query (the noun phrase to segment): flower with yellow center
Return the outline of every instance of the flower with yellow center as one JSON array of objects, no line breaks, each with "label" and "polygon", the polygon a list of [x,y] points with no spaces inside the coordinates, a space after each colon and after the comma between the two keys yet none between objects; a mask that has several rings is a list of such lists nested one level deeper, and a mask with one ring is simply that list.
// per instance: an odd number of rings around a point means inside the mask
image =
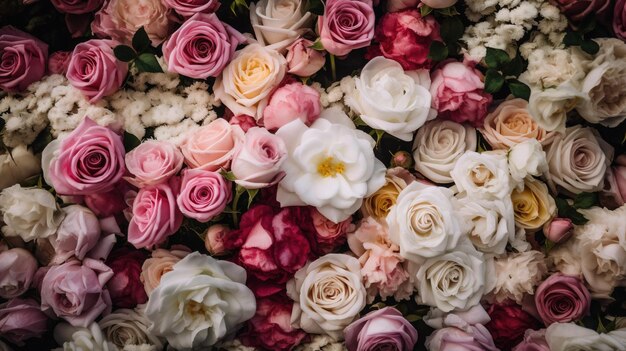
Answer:
[{"label": "flower with yellow center", "polygon": [[511,197],[513,204],[515,222],[517,226],[529,230],[536,230],[540,228],[556,214],[556,207],[554,199],[550,196],[546,184],[533,178],[529,177],[524,180],[524,186],[522,190],[516,189],[512,192]]}]

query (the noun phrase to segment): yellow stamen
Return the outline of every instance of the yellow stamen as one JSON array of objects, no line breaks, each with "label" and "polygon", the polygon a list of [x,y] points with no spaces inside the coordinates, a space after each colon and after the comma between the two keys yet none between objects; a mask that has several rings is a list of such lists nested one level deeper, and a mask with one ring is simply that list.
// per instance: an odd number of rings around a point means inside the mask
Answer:
[{"label": "yellow stamen", "polygon": [[326,177],[332,177],[338,174],[343,174],[345,170],[345,165],[341,162],[336,162],[332,156],[329,156],[319,163],[317,167],[317,171],[321,176]]}]

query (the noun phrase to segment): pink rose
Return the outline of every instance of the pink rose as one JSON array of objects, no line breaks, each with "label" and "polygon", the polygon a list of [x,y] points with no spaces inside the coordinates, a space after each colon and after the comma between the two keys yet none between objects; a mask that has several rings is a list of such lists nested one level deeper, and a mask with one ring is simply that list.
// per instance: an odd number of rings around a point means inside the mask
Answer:
[{"label": "pink rose", "polygon": [[198,13],[215,13],[220,6],[220,2],[217,0],[163,0],[166,6],[173,10],[180,15],[184,17],[190,17]]},{"label": "pink rose", "polygon": [[390,307],[386,307],[381,309],[371,312],[350,324],[344,331],[346,347],[349,351],[392,350],[413,350],[418,338],[417,330],[403,316],[397,309]]},{"label": "pink rose", "polygon": [[130,44],[133,36],[139,28],[143,27],[151,40],[153,46],[157,46],[163,42],[167,37],[170,31],[172,24],[170,20],[170,11],[164,2],[160,0],[107,0],[102,8],[97,12],[91,25],[92,32],[97,36],[103,38],[111,38],[125,44]]},{"label": "pink rose", "polygon": [[127,206],[125,200],[125,193],[130,190],[129,186],[126,182],[122,181],[116,184],[112,190],[105,192],[86,195],[83,200],[86,206],[99,217],[102,218],[119,215]]},{"label": "pink rose", "polygon": [[613,167],[613,171],[615,178],[617,188],[622,198],[626,201],[626,155],[621,155],[616,157],[615,161],[616,165]]},{"label": "pink rose", "polygon": [[390,12],[395,12],[411,8],[417,8],[417,7],[420,2],[420,0],[391,0],[387,1],[387,11]]},{"label": "pink rose", "polygon": [[139,304],[147,303],[148,298],[143,285],[140,280],[140,275],[142,271],[142,266],[147,257],[143,251],[136,250],[125,247],[123,247],[112,252],[107,260],[107,264],[112,270],[114,274],[110,281],[106,284],[110,294],[113,305],[119,308],[133,308]]},{"label": "pink rose", "polygon": [[281,170],[281,166],[287,155],[286,147],[282,139],[275,135],[270,133],[265,128],[253,127],[246,133],[244,142],[234,155],[231,166],[231,170],[236,179],[235,182],[246,189],[258,189],[271,186],[279,182],[285,174]]},{"label": "pink rose", "polygon": [[48,53],[48,45],[29,34],[21,31],[11,26],[5,26],[0,29],[0,89],[7,91],[20,91],[24,90],[32,83],[41,79],[45,73]]},{"label": "pink rose", "polygon": [[164,242],[168,237],[176,232],[180,227],[183,220],[183,216],[176,203],[176,198],[180,186],[178,177],[174,177],[168,182],[145,187],[140,189],[132,204],[132,215],[128,229],[128,241],[138,249],[153,247]]},{"label": "pink rose", "polygon": [[65,320],[75,327],[86,327],[94,321],[102,312],[111,312],[111,302],[109,293],[105,287],[106,283],[113,277],[113,271],[101,261],[86,258],[82,263],[77,260],[70,261],[61,265],[51,267],[44,276],[41,287],[41,308],[44,312],[51,311],[57,316]]},{"label": "pink rose", "polygon": [[311,216],[315,231],[316,241],[318,245],[319,254],[326,254],[331,252],[336,248],[344,244],[346,240],[346,234],[352,227],[352,217],[350,216],[345,220],[338,223],[335,223],[325,217],[315,208],[311,206]]},{"label": "pink rose", "polygon": [[328,0],[325,7],[324,14],[318,18],[318,30],[322,44],[326,51],[333,55],[340,56],[345,56],[353,50],[365,47],[369,45],[374,35],[374,30],[375,16],[371,0]]},{"label": "pink rose", "polygon": [[591,297],[587,289],[579,278],[558,273],[551,276],[539,285],[535,293],[534,299],[536,308],[539,315],[546,326],[556,322],[561,323],[566,323],[578,320],[589,313]]},{"label": "pink rose", "polygon": [[565,241],[570,238],[573,232],[573,226],[572,221],[568,218],[556,218],[544,224],[543,231],[546,238],[555,243],[559,243]]},{"label": "pink rose", "polygon": [[166,273],[170,272],[175,264],[191,252],[189,248],[181,245],[173,245],[171,250],[159,249],[153,250],[151,257],[144,261],[142,267],[142,271],[140,275],[140,280],[144,286],[146,293],[149,295],[158,285],[162,276]]},{"label": "pink rose", "polygon": [[425,344],[428,350],[433,351],[457,351],[462,350],[498,351],[488,330],[480,323],[475,325],[467,326],[461,329],[454,327],[448,327],[437,330],[428,337]]},{"label": "pink rose", "polygon": [[263,124],[269,130],[275,130],[292,121],[298,119],[302,120],[306,125],[310,125],[320,116],[321,108],[320,95],[318,91],[306,85],[299,83],[292,83],[283,86],[276,90],[272,95],[263,113]]},{"label": "pink rose", "polygon": [[105,0],[51,0],[52,5],[61,13],[74,14],[84,14],[99,10]]},{"label": "pink rose", "polygon": [[67,78],[71,85],[82,92],[90,102],[95,103],[103,97],[112,94],[119,90],[123,83],[128,71],[128,63],[117,60],[112,49],[120,43],[110,40],[105,40],[93,39],[79,44],[74,48],[67,72]]},{"label": "pink rose", "polygon": [[75,255],[77,259],[82,259],[87,256],[87,253],[97,245],[100,239],[101,230],[99,221],[95,214],[88,209],[79,205],[71,205],[64,208],[65,217],[59,227],[55,236],[52,240],[53,245],[57,254],[67,256]]},{"label": "pink rose", "polygon": [[[613,21],[613,29],[617,37],[623,40],[626,40],[626,0],[617,0],[614,10]],[[610,4],[610,0],[605,3]]]},{"label": "pink rose", "polygon": [[253,117],[246,115],[233,115],[229,120],[229,124],[239,126],[244,132],[244,133],[248,131],[250,128],[258,126],[257,125],[256,121]]},{"label": "pink rose", "polygon": [[48,321],[48,317],[41,311],[40,306],[34,299],[26,299],[16,298],[0,305],[0,334],[7,340],[20,346],[23,346],[25,340],[36,337],[40,337],[47,331]]},{"label": "pink rose", "polygon": [[182,167],[184,159],[183,155],[176,146],[168,142],[153,140],[149,140],[142,143],[126,155],[125,160],[127,169],[135,178],[127,177],[126,180],[130,183],[139,188],[160,183],[165,182],[178,173]]},{"label": "pink rose", "polygon": [[545,338],[546,329],[536,330],[528,329],[530,330],[526,330],[523,340],[516,346],[511,351],[550,351],[549,346]]},{"label": "pink rose", "polygon": [[209,227],[206,233],[205,240],[205,247],[209,253],[213,256],[218,256],[223,255],[227,251],[224,244],[226,238],[230,232],[230,228],[224,225],[220,224],[216,224]]},{"label": "pink rose", "polygon": [[186,164],[191,168],[199,168],[211,171],[216,171],[222,168],[228,168],[231,160],[244,138],[243,130],[237,126],[230,125],[226,120],[219,118],[210,123],[190,132],[181,146],[181,150],[185,158]]},{"label": "pink rose", "polygon": [[311,76],[320,70],[324,65],[326,61],[324,57],[325,53],[311,48],[314,42],[303,38],[299,38],[288,46],[287,51],[286,58],[288,66],[288,73],[290,73],[302,77],[307,77]]},{"label": "pink rose", "polygon": [[49,56],[48,63],[48,70],[49,74],[56,74],[65,75],[68,69],[71,56],[71,52],[67,51],[58,51],[53,53]]},{"label": "pink rose", "polygon": [[450,7],[456,4],[457,0],[420,0],[423,4],[435,9],[441,9],[445,8]]},{"label": "pink rose", "polygon": [[192,218],[202,222],[207,222],[222,213],[232,197],[232,187],[230,182],[226,180],[223,176],[216,172],[199,169],[185,169],[183,173],[181,190],[177,198],[177,203],[180,210],[186,217]]},{"label": "pink rose", "polygon": [[163,46],[163,56],[168,66],[168,70],[196,79],[205,79],[209,77],[217,77],[231,60],[238,44],[245,42],[245,37],[240,33],[228,25],[221,22],[215,14],[198,13],[186,21],[177,31],[173,33]]},{"label": "pink rose", "polygon": [[6,299],[10,299],[21,295],[29,289],[38,266],[37,262],[30,252],[20,248],[13,248],[0,253],[0,297]]},{"label": "pink rose", "polygon": [[124,159],[124,147],[121,137],[109,129],[98,125],[86,116],[81,124],[62,140],[57,139],[47,145],[42,154],[42,166],[46,182],[54,187],[58,194],[67,195],[87,195],[111,190],[121,178],[125,172]]},{"label": "pink rose", "polygon": [[588,17],[594,17],[600,19],[603,23],[611,12],[611,0],[550,0],[550,3],[558,7],[563,14],[571,21],[578,24]]},{"label": "pink rose", "polygon": [[487,113],[487,109],[492,100],[492,96],[483,91],[484,86],[482,73],[473,67],[461,62],[449,61],[438,68],[431,74],[432,80],[430,91],[433,98],[433,106],[439,113],[439,117],[451,120],[460,123],[467,121],[476,127],[483,126],[483,121]]}]

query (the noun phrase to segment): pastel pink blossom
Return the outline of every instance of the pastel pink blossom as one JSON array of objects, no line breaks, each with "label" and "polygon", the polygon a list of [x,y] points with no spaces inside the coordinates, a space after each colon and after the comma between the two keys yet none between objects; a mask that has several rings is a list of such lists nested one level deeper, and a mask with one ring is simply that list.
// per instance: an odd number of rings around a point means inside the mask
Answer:
[{"label": "pastel pink blossom", "polygon": [[365,47],[369,45],[374,35],[374,29],[375,17],[372,0],[328,0],[325,7],[324,14],[318,18],[318,31],[322,45],[326,51],[333,55],[340,56],[345,56],[353,50]]},{"label": "pastel pink blossom", "polygon": [[216,171],[222,168],[229,168],[232,157],[243,141],[244,137],[243,130],[238,126],[229,124],[225,119],[219,118],[210,123],[188,133],[181,147],[181,150],[185,158],[185,163],[191,168],[199,168],[211,171]]},{"label": "pastel pink blossom", "polygon": [[275,130],[292,121],[298,119],[302,120],[306,125],[310,125],[319,117],[321,110],[320,95],[318,91],[306,85],[299,83],[292,83],[283,86],[276,90],[272,95],[263,113],[263,124],[269,130]]},{"label": "pastel pink blossom", "polygon": [[290,45],[287,49],[286,59],[288,66],[288,73],[290,73],[302,77],[307,77],[311,76],[320,70],[324,65],[326,61],[324,52],[316,50],[310,47],[315,43],[311,41],[303,38],[299,38]]},{"label": "pastel pink blossom", "polygon": [[545,338],[546,329],[536,330],[528,329],[525,333],[523,340],[516,346],[511,351],[550,351],[549,346]]},{"label": "pastel pink blossom", "polygon": [[142,143],[125,155],[125,161],[127,169],[134,177],[126,177],[125,179],[130,183],[139,188],[160,183],[165,182],[178,173],[183,166],[184,158],[178,147],[171,143],[163,141],[149,140]]},{"label": "pastel pink blossom", "polygon": [[37,262],[31,253],[21,248],[13,248],[0,253],[0,297],[6,299],[10,299],[21,295],[27,291],[30,287],[38,267]]},{"label": "pastel pink blossom", "polygon": [[581,280],[577,277],[565,275],[558,273],[552,275],[539,285],[534,296],[535,306],[539,315],[546,326],[548,326],[553,323],[566,323],[577,320],[589,314],[591,299],[590,293]]},{"label": "pastel pink blossom", "polygon": [[11,26],[5,26],[0,29],[0,89],[7,91],[23,91],[32,83],[41,79],[46,71],[46,65],[48,57],[48,45],[31,35],[15,28]]},{"label": "pastel pink blossom", "polygon": [[40,337],[47,331],[48,317],[41,311],[39,303],[31,298],[26,299],[16,298],[0,305],[0,334],[9,341],[23,347],[25,340],[36,337]]},{"label": "pastel pink blossom", "polygon": [[65,75],[67,71],[71,57],[71,52],[67,51],[58,51],[51,54],[48,59],[48,70],[49,74],[58,74]]},{"label": "pastel pink blossom", "polygon": [[244,142],[234,155],[231,166],[231,170],[236,179],[235,182],[247,189],[258,189],[271,186],[277,183],[281,180],[284,174],[281,170],[281,166],[287,156],[287,150],[283,140],[277,136],[271,133],[265,128],[254,127],[249,129],[245,136]]},{"label": "pastel pink blossom", "polygon": [[180,210],[186,217],[193,218],[201,222],[207,222],[223,212],[226,206],[232,197],[232,187],[230,182],[217,172],[198,169],[187,169],[183,172],[181,189],[177,199],[177,203]]},{"label": "pastel pink blossom", "polygon": [[205,247],[211,255],[216,256],[223,255],[227,251],[225,247],[224,241],[226,236],[230,233],[230,229],[226,225],[218,224],[210,226],[206,233],[205,240]]},{"label": "pastel pink blossom", "polygon": [[399,350],[413,350],[418,338],[417,330],[411,324],[397,309],[390,307],[386,307],[367,314],[349,325],[344,331],[347,351]]},{"label": "pastel pink blossom", "polygon": [[220,2],[217,0],[163,0],[166,6],[167,6],[183,17],[190,17],[197,13],[213,13],[217,11],[220,6]]},{"label": "pastel pink blossom", "polygon": [[315,229],[315,240],[318,244],[317,251],[318,254],[326,254],[332,252],[336,248],[342,245],[346,242],[346,233],[353,229],[352,220],[352,216],[348,217],[346,220],[336,223],[323,216],[316,208],[311,207],[311,217],[313,225]]},{"label": "pastel pink blossom", "polygon": [[229,124],[238,126],[245,132],[247,132],[250,128],[258,126],[257,125],[256,121],[252,116],[246,115],[233,115],[229,120]]},{"label": "pastel pink blossom", "polygon": [[67,257],[74,255],[79,259],[83,259],[91,249],[93,249],[99,242],[101,233],[99,220],[91,210],[79,205],[71,205],[64,208],[65,217],[52,240],[53,245],[57,255],[65,253]]},{"label": "pastel pink blossom", "polygon": [[564,241],[571,237],[574,228],[572,222],[569,218],[554,218],[553,220],[545,224],[543,231],[545,236],[551,241],[555,243],[559,243]]}]

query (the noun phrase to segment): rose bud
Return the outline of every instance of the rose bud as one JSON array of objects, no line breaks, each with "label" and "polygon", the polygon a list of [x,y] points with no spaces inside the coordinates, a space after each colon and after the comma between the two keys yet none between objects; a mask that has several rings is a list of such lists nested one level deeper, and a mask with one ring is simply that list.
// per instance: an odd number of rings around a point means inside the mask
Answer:
[{"label": "rose bud", "polygon": [[401,167],[407,169],[411,168],[413,164],[413,159],[412,155],[405,151],[397,151],[393,156],[391,162],[391,167]]},{"label": "rose bud", "polygon": [[138,304],[144,304],[147,300],[147,296],[143,285],[140,279],[143,264],[147,257],[143,251],[130,249],[125,247],[116,250],[111,253],[107,261],[107,265],[112,269],[114,274],[107,286],[114,306],[121,308],[133,308]]},{"label": "rose bud", "polygon": [[14,248],[0,253],[0,297],[6,299],[13,298],[19,296],[25,292],[30,288],[33,277],[38,267],[37,262],[30,252],[20,248]]},{"label": "rose bud", "polygon": [[223,254],[227,251],[224,245],[224,239],[226,235],[230,232],[230,228],[224,225],[217,224],[208,228],[205,238],[205,247],[211,255],[218,256]]},{"label": "rose bud", "polygon": [[39,303],[32,299],[26,299],[16,298],[6,303],[0,305],[0,334],[9,341],[18,345],[22,346],[25,340],[35,337],[39,337],[47,331],[48,317],[41,311]]},{"label": "rose bud", "polygon": [[288,73],[290,73],[302,77],[307,77],[311,76],[320,70],[325,65],[325,52],[319,51],[311,48],[313,42],[304,38],[300,38],[291,44],[287,49],[287,53],[286,58],[288,66]]},{"label": "rose bud", "polygon": [[555,243],[559,243],[565,241],[570,238],[573,232],[573,226],[572,221],[568,218],[554,218],[553,220],[544,224],[543,231],[546,238]]}]

